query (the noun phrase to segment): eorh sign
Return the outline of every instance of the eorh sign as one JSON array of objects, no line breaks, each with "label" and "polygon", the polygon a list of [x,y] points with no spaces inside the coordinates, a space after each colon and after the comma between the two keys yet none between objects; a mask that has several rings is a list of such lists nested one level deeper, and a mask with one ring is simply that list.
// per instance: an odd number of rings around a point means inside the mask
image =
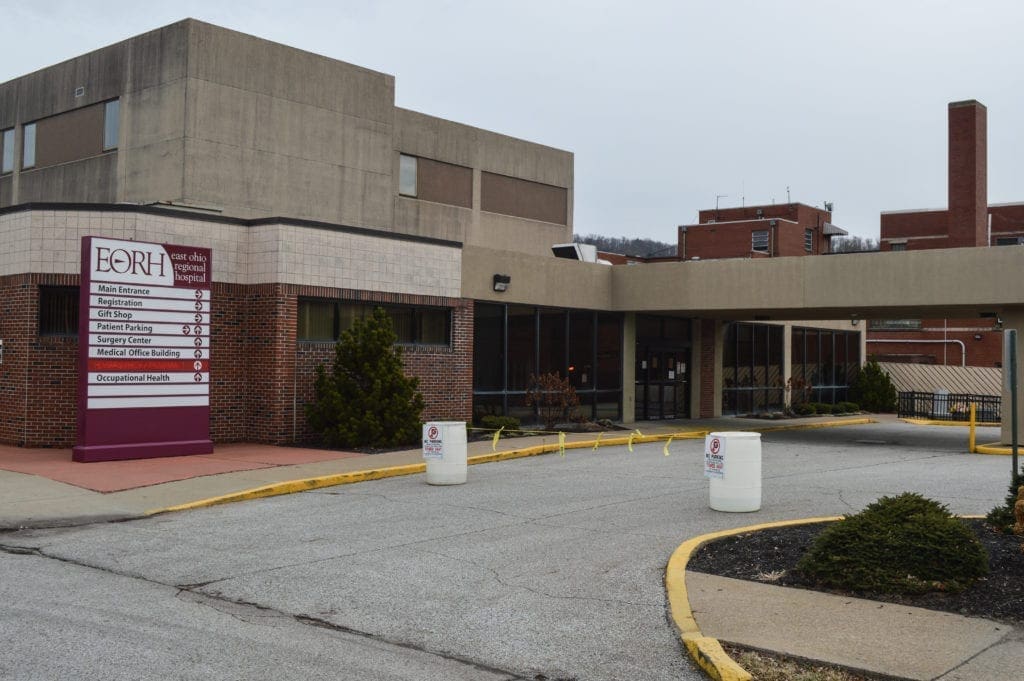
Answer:
[{"label": "eorh sign", "polygon": [[73,451],[73,461],[88,462],[210,453],[213,449],[209,426],[211,249],[91,237],[82,238],[79,338],[78,439]]}]

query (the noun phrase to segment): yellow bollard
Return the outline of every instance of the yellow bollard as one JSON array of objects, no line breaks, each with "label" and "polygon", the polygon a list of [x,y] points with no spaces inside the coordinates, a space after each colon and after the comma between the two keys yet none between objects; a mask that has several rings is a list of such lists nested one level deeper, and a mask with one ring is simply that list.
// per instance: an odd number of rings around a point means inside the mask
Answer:
[{"label": "yellow bollard", "polygon": [[969,453],[976,453],[975,431],[976,423],[976,403],[972,402],[970,406],[969,427]]}]

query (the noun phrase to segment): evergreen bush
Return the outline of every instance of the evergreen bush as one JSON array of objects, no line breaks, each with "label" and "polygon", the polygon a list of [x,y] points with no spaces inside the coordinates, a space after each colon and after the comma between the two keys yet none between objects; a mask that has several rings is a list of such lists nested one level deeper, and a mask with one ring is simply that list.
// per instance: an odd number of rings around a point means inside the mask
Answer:
[{"label": "evergreen bush", "polygon": [[480,424],[482,428],[492,430],[498,430],[502,428],[508,431],[521,429],[521,424],[520,419],[510,416],[486,415],[481,418]]},{"label": "evergreen bush", "polygon": [[856,413],[860,411],[860,406],[854,402],[844,401],[838,403],[834,406],[833,413],[843,413],[847,414],[852,413]]},{"label": "evergreen bush", "polygon": [[897,398],[896,391],[891,379],[875,360],[869,360],[859,371],[850,388],[850,397],[866,411],[886,413],[895,411]]},{"label": "evergreen bush", "polygon": [[420,416],[424,407],[424,400],[418,390],[418,379],[404,376],[401,358],[401,347],[395,345],[397,338],[390,318],[382,308],[376,308],[371,316],[355,320],[351,329],[344,332],[335,347],[335,359],[330,373],[321,365],[317,366],[314,401],[306,406],[307,419],[313,431],[320,434],[326,444],[333,447],[392,447],[416,443],[421,437]]},{"label": "evergreen bush", "polygon": [[1015,522],[1014,508],[1018,497],[1018,490],[1021,485],[1024,485],[1024,476],[1014,475],[1011,482],[1007,495],[1003,504],[994,507],[986,516],[986,521],[995,528],[1001,532],[1012,535]]},{"label": "evergreen bush", "polygon": [[913,594],[931,591],[960,591],[988,572],[988,557],[983,547],[965,524],[950,514],[946,506],[913,493],[906,493],[893,497],[883,497],[857,514],[847,516],[824,531],[798,563],[797,569],[810,579],[828,587],[851,591]]},{"label": "evergreen bush", "polygon": [[833,414],[833,404],[817,402],[812,404],[814,405],[815,413],[824,415]]},{"label": "evergreen bush", "polygon": [[814,404],[807,402],[803,402],[792,405],[792,411],[799,416],[805,416],[814,415],[816,412]]}]

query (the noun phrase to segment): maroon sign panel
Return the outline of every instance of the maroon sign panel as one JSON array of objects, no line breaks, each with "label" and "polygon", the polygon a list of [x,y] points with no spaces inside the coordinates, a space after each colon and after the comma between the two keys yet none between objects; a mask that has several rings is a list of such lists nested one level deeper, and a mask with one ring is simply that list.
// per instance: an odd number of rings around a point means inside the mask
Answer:
[{"label": "maroon sign panel", "polygon": [[87,462],[210,453],[213,449],[209,431],[209,398],[211,249],[90,237],[83,237],[79,335],[78,445],[73,448],[73,461]]}]

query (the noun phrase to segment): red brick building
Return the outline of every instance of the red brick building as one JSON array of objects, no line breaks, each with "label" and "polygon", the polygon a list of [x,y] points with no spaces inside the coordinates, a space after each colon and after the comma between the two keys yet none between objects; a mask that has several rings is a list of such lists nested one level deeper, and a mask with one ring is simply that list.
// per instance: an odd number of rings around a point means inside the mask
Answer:
[{"label": "red brick building", "polygon": [[[989,205],[987,188],[987,108],[975,99],[948,104],[948,208],[891,211],[881,213],[880,251],[902,251],[947,248],[970,248],[1024,244],[1024,203]],[[872,320],[868,353],[884,361],[999,367],[1002,359],[1001,326],[997,317],[966,319]]]},{"label": "red brick building", "polygon": [[831,207],[827,205],[825,210],[800,203],[709,209],[699,211],[698,224],[679,226],[677,256],[682,260],[734,258],[786,257],[825,254],[831,252],[831,239],[848,233],[831,223]]}]

